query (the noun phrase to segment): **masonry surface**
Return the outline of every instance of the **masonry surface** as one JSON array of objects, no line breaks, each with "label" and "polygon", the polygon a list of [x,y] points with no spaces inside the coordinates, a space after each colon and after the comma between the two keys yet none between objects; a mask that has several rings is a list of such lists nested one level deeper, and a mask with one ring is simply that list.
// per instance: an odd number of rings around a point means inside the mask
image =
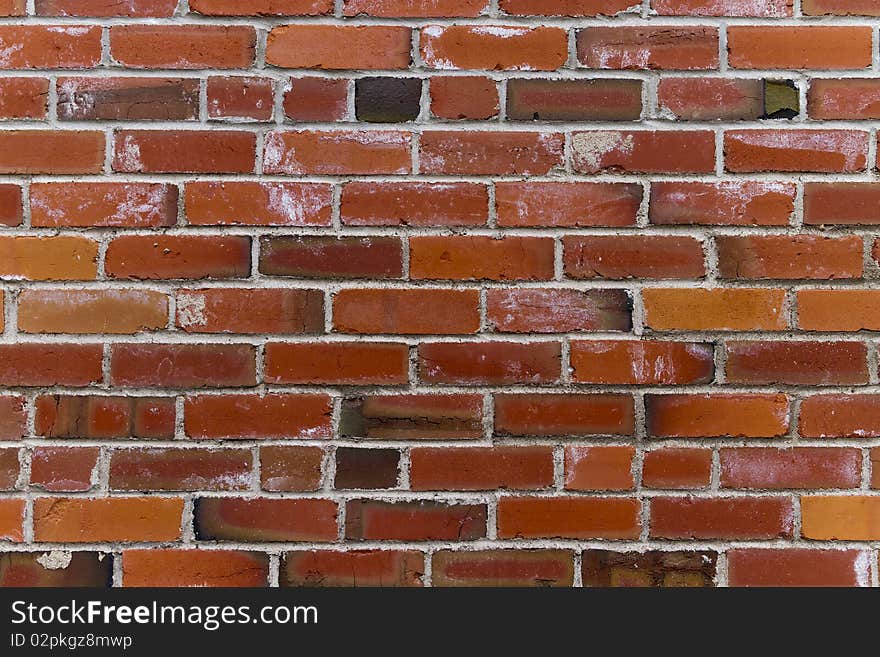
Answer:
[{"label": "masonry surface", "polygon": [[874,0],[65,0],[0,0],[0,537],[0,584],[24,586],[480,586],[684,586],[812,585],[877,586],[880,539],[879,198],[876,121],[880,118],[879,4]]}]

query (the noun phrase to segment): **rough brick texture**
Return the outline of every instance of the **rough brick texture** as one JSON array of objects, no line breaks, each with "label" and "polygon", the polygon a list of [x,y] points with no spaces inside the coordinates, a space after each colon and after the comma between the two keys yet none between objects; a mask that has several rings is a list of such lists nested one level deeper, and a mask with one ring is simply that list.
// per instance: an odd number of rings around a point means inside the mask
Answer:
[{"label": "rough brick texture", "polygon": [[0,586],[877,586],[880,537],[880,170],[877,157],[880,80],[875,0],[0,0],[0,570]]}]

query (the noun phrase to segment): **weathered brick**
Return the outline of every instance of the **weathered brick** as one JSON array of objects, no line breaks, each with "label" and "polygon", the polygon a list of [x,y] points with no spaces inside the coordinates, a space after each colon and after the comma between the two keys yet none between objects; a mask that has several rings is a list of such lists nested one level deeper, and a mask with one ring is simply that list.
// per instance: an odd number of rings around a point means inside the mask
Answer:
[{"label": "weathered brick", "polygon": [[578,62],[587,67],[601,69],[654,69],[695,70],[716,68],[718,64],[718,30],[711,27],[589,27],[577,31],[576,41]]},{"label": "weathered brick", "polygon": [[555,27],[496,26],[480,26],[460,25],[440,26],[430,25],[420,30],[420,50],[422,59],[428,67],[438,69],[523,70],[541,70],[552,71],[563,66],[567,58],[567,36],[565,30]]},{"label": "weathered brick", "polygon": [[434,553],[432,559],[432,586],[447,587],[509,586],[516,587],[535,586],[539,587],[560,586],[571,586],[573,582],[574,561],[572,552],[563,550],[539,550],[505,549],[469,551],[441,550]]},{"label": "weathered brick", "polygon": [[264,587],[268,585],[269,560],[267,555],[260,553],[228,550],[158,549],[143,550],[135,549],[122,551],[122,585],[126,587]]},{"label": "weathered brick", "polygon": [[713,552],[668,551],[620,552],[592,549],[582,552],[582,581],[584,587],[713,587],[716,575],[717,554]]},{"label": "weathered brick", "polygon": [[199,86],[197,78],[181,78],[119,77],[107,78],[66,77],[58,79],[57,108],[59,119],[74,121],[103,120],[136,121],[161,120],[174,121],[197,120],[199,115]]},{"label": "weathered brick", "polygon": [[343,400],[339,431],[341,436],[378,440],[445,439],[469,439],[482,437],[483,404],[481,396],[464,394],[402,394],[398,395],[379,395]]},{"label": "weathered brick", "polygon": [[284,554],[279,575],[279,585],[283,587],[344,587],[367,586],[381,587],[404,586],[421,586],[424,573],[424,558],[421,553],[414,551],[382,550],[348,550],[344,551],[316,550],[288,552]]},{"label": "weathered brick", "polygon": [[487,291],[486,316],[489,323],[496,332],[525,333],[559,333],[573,331],[628,331],[631,327],[631,301],[625,290],[611,289],[581,290],[562,288],[524,289],[491,289]]},{"label": "weathered brick", "polygon": [[395,502],[356,499],[346,502],[345,537],[350,540],[387,540],[410,541],[449,540],[464,541],[486,537],[486,518],[487,512],[485,504],[449,504],[430,500]]}]

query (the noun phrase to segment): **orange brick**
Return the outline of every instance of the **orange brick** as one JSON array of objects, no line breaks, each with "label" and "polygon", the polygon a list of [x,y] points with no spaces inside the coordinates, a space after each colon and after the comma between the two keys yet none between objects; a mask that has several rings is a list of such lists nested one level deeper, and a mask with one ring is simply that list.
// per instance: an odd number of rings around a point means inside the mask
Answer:
[{"label": "orange brick", "polygon": [[728,42],[729,62],[733,68],[750,69],[820,69],[825,70],[866,68],[870,65],[872,48],[871,31],[868,26],[731,26],[728,30]]}]

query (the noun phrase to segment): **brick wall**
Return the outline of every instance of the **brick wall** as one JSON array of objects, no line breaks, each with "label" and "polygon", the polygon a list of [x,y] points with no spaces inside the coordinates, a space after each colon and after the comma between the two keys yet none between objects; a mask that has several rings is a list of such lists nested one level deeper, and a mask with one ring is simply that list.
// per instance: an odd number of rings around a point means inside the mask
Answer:
[{"label": "brick wall", "polygon": [[0,0],[0,272],[3,309],[0,364],[0,583],[24,585],[646,585],[877,584],[880,501],[880,403],[876,333],[880,328],[877,147],[880,89],[876,0],[644,0],[396,0]]}]

